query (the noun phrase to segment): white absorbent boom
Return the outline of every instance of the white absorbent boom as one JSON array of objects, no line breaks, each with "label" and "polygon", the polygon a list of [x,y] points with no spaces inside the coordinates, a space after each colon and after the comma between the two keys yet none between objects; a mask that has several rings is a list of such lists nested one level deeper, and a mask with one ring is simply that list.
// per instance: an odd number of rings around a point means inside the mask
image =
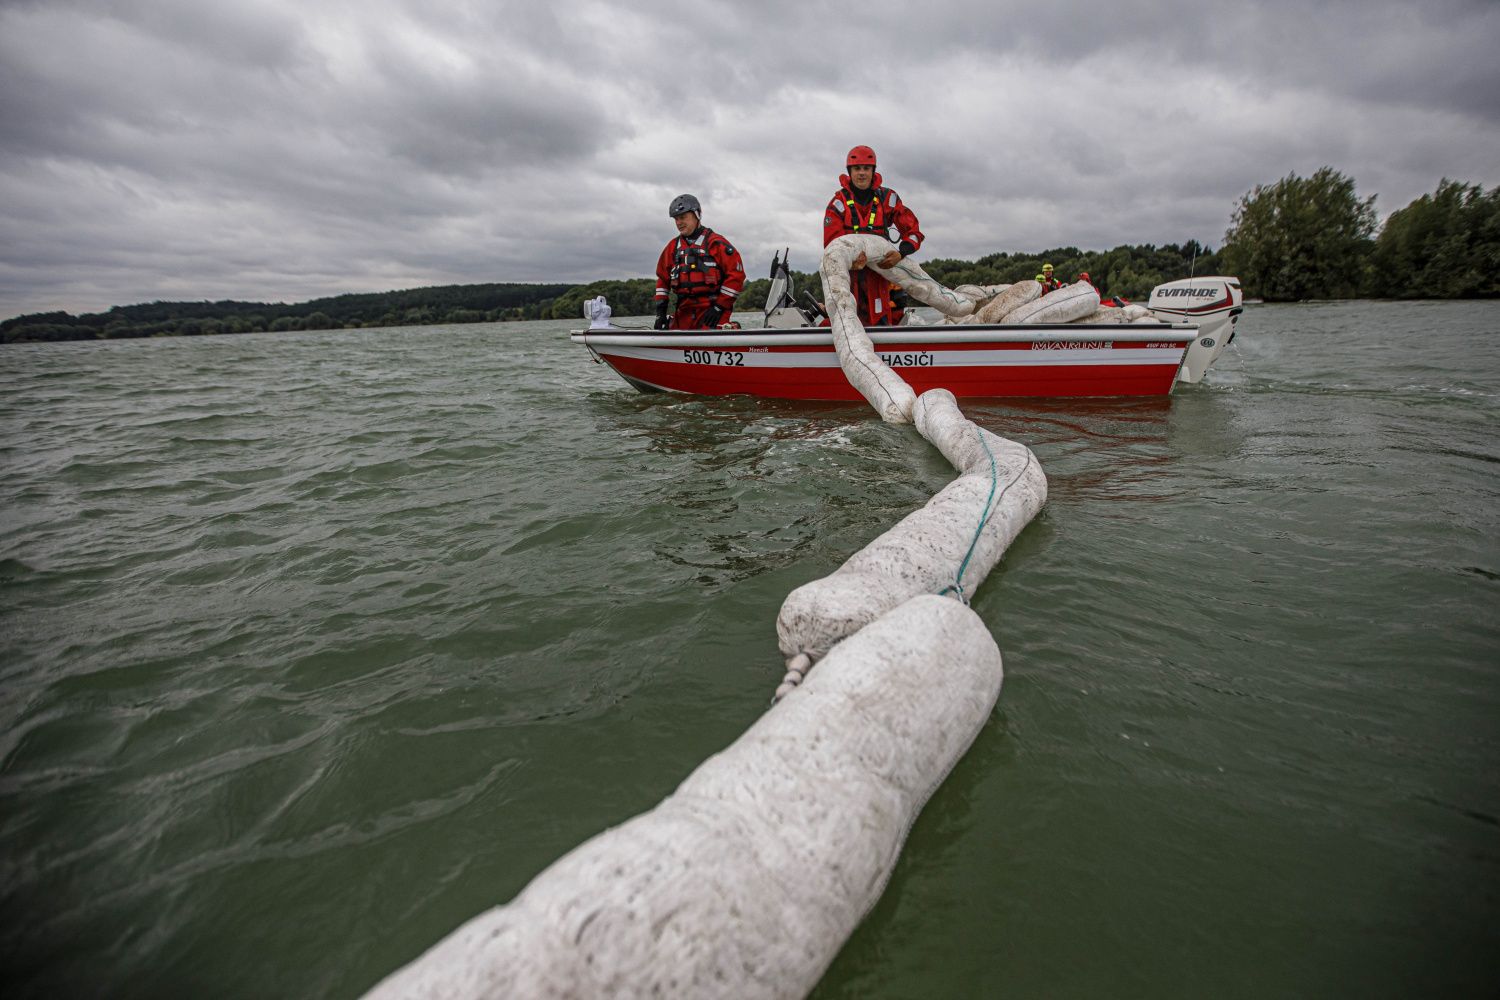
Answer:
[{"label": "white absorbent boom", "polygon": [[[657,807],[591,839],[545,869],[511,902],[480,914],[376,986],[367,997],[472,1000],[483,998],[722,998],[726,1000],[796,1000],[807,995],[884,888],[912,822],[987,721],[1001,688],[1001,651],[966,599],[1046,500],[1047,480],[1030,449],[978,427],[962,415],[952,394],[939,388],[919,396],[878,358],[856,314],[848,268],[861,252],[876,261],[893,247],[876,236],[845,236],[828,244],[821,268],[835,344],[846,376],[887,421],[914,425],[959,470],[960,476],[928,503],[882,534],[829,576],[795,589],[781,608],[776,629],[790,668],[775,705],[727,749],[707,760]],[[899,282],[911,295],[956,317],[972,315],[1006,289],[947,290],[906,261]],[[1038,298],[1022,291],[1009,299],[1017,306]]]},{"label": "white absorbent boom", "polygon": [[962,415],[951,392],[935,388],[915,400],[916,428],[948,458],[961,475],[926,504],[867,545],[830,575],[797,588],[786,599],[776,620],[780,647],[788,658],[804,652],[813,660],[885,612],[916,595],[950,593],[964,600],[973,593],[1023,527],[1038,513],[1046,498],[1047,482],[1039,464],[1028,448],[978,427]]},{"label": "white absorbent boom", "polygon": [[584,843],[542,872],[511,902],[472,919],[370,992],[370,1000],[484,998],[721,998],[725,1000],[790,1000],[806,996],[883,889],[911,823],[988,718],[1001,687],[1002,669],[998,647],[977,615],[957,601],[928,596],[911,599],[835,649],[799,688],[725,750],[706,761],[657,807]]},{"label": "white absorbent boom", "polygon": [[[854,235],[837,238],[826,247],[820,269],[837,352],[850,381],[888,422],[915,422],[918,431],[954,465],[961,475],[934,498],[862,549],[831,575],[798,588],[784,602],[777,621],[779,644],[787,657],[808,656],[791,665],[799,673],[838,642],[897,605],[920,593],[951,593],[965,600],[995,565],[1012,540],[1046,503],[1046,478],[1030,449],[980,428],[962,415],[951,392],[936,388],[917,398],[911,388],[881,361],[857,317],[848,268],[863,253],[868,261],[878,260],[894,247],[879,236]],[[975,298],[941,287],[912,262],[904,261],[881,273],[900,274],[901,287],[914,297],[967,316],[977,307]]]}]

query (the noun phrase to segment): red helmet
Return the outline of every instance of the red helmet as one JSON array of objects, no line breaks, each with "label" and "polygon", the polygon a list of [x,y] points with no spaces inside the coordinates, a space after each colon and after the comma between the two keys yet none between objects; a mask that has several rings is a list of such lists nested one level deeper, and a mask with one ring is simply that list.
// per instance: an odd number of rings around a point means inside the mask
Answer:
[{"label": "red helmet", "polygon": [[867,165],[874,167],[877,163],[875,152],[869,146],[860,145],[852,148],[847,155],[846,168],[858,165]]}]

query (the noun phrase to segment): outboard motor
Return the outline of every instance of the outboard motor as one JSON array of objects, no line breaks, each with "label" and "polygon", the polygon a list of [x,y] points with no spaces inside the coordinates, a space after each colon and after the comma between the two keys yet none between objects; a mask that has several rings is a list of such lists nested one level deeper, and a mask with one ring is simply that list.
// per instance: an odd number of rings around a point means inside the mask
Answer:
[{"label": "outboard motor", "polygon": [[765,328],[793,329],[810,327],[815,324],[814,317],[796,304],[793,282],[789,266],[789,247],[784,258],[779,254],[773,258],[770,274],[771,285],[766,298],[764,324]]},{"label": "outboard motor", "polygon": [[1234,326],[1243,310],[1243,295],[1238,277],[1213,276],[1182,279],[1157,286],[1151,291],[1148,308],[1159,318],[1168,322],[1194,322],[1199,326],[1198,336],[1186,353],[1178,377],[1180,381],[1194,383],[1201,381],[1211,364],[1218,359],[1233,338]]}]

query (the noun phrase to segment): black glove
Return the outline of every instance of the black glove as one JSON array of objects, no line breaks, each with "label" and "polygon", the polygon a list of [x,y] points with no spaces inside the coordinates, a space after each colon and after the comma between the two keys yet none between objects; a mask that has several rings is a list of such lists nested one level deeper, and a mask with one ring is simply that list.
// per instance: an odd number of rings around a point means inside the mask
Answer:
[{"label": "black glove", "polygon": [[898,248],[903,257],[909,257],[916,253],[916,248],[914,244],[907,240],[901,240]]},{"label": "black glove", "polygon": [[702,328],[712,330],[717,328],[724,314],[723,308],[717,305],[713,305],[704,315]]},{"label": "black glove", "polygon": [[667,310],[668,306],[667,300],[663,299],[657,302],[656,307],[656,317],[654,327],[657,330],[662,330],[667,328],[668,322]]}]

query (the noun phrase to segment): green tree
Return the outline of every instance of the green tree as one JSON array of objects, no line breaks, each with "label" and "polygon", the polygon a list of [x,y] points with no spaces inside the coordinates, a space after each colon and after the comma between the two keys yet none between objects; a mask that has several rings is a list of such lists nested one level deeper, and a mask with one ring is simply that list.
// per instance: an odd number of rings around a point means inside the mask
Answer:
[{"label": "green tree", "polygon": [[1243,196],[1234,212],[1220,257],[1226,272],[1240,276],[1247,295],[1273,301],[1349,297],[1359,292],[1375,226],[1374,196],[1361,200],[1356,197],[1354,180],[1326,166],[1305,179],[1293,172],[1271,186],[1259,185]]},{"label": "green tree", "polygon": [[583,301],[604,294],[610,304],[613,316],[639,316],[654,313],[655,279],[637,279],[596,281],[586,285],[575,287],[556,297],[539,318],[583,320]]},{"label": "green tree", "polygon": [[1500,294],[1500,185],[1487,194],[1482,188],[1444,179],[1435,191],[1390,214],[1379,236],[1371,260],[1370,291],[1376,295],[1403,298],[1495,297]]}]

